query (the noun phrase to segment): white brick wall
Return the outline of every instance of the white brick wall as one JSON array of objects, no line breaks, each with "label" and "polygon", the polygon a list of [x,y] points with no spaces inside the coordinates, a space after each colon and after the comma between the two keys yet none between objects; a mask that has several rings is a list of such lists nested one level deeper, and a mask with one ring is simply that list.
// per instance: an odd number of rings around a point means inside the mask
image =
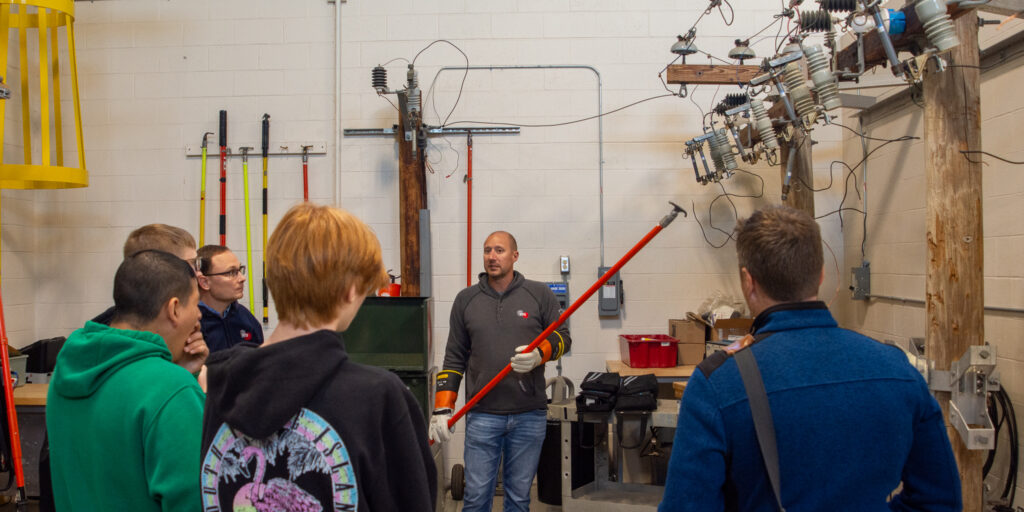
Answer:
[{"label": "white brick wall", "polygon": [[[71,191],[3,191],[3,270],[9,334],[15,346],[71,331],[109,305],[109,288],[124,238],[133,227],[156,221],[179,225],[198,235],[199,159],[185,157],[184,145],[197,145],[204,131],[217,131],[217,110],[229,110],[229,145],[259,144],[261,114],[271,113],[271,141],[327,141],[329,155],[310,158],[311,199],[330,203],[338,178],[341,204],[369,222],[382,240],[387,268],[398,269],[397,166],[394,143],[382,139],[346,138],[339,149],[334,144],[334,8],[322,0],[283,3],[272,0],[76,2],[76,28],[90,188]],[[343,128],[381,128],[397,123],[395,111],[370,88],[370,68],[396,57],[411,59],[434,38],[447,38],[466,51],[471,65],[592,65],[601,72],[604,111],[665,92],[656,74],[673,57],[667,49],[701,12],[699,6],[676,0],[638,1],[354,0],[342,4],[341,108]],[[604,118],[605,263],[611,265],[666,213],[668,199],[695,210],[665,231],[623,271],[628,302],[621,320],[599,320],[592,299],[571,319],[575,345],[563,372],[576,381],[618,355],[618,333],[666,332],[666,318],[683,316],[717,290],[738,295],[733,244],[714,250],[704,242],[694,218],[708,226],[708,204],[721,189],[696,185],[681,142],[700,133],[700,112],[691,100],[667,96]],[[537,280],[558,280],[557,255],[568,254],[574,265],[569,288],[575,298],[593,282],[599,262],[597,120],[562,127],[524,128],[519,136],[474,136],[473,273],[479,272],[482,238],[495,229],[510,229],[522,242],[518,270]],[[919,261],[923,239],[923,175],[907,152],[920,150],[920,144],[904,143],[880,150],[870,162],[872,183],[888,184],[869,190],[868,251],[879,290],[911,296],[923,286]],[[588,70],[471,71],[452,119],[531,124],[562,122],[596,114],[595,76]],[[451,302],[465,282],[465,136],[431,140],[434,174],[427,176],[433,227],[435,361],[441,365]],[[1013,206],[1024,190],[1018,169],[994,163],[986,168],[987,220],[987,268],[1002,305],[1022,306],[1021,273],[1006,255],[1024,246]],[[850,304],[843,290],[833,306],[849,325],[880,336],[918,334],[907,320],[924,322],[911,306]],[[698,28],[698,46],[724,54],[735,39],[768,24],[773,13],[754,0],[734,0],[737,22],[728,28],[714,12]],[[836,215],[821,220],[827,241],[837,250],[839,277],[828,252],[823,299],[833,300],[837,282],[848,284],[848,268],[859,261],[861,218],[848,212],[843,233]],[[270,169],[270,225],[301,197],[300,159],[274,157]],[[816,130],[816,187],[827,185],[827,161],[842,156],[854,163],[861,151],[846,131]],[[229,159],[228,244],[241,254],[245,250],[240,158]],[[423,107],[429,123],[438,124],[453,106],[463,74],[450,70],[440,75],[435,86],[437,113],[429,102]],[[462,66],[462,55],[441,42],[421,54],[416,65],[425,91],[441,66]],[[214,135],[207,173],[206,242],[217,241],[218,167]],[[734,198],[740,217],[767,202],[779,202],[779,170],[762,165],[750,169],[765,178],[763,199]],[[260,267],[260,157],[251,157],[249,184],[256,267]],[[892,138],[922,125],[919,114],[872,128],[872,136]],[[819,215],[837,207],[845,171],[836,167],[834,188],[816,195]],[[705,110],[735,87],[690,87],[691,97]],[[730,192],[748,196],[760,190],[758,179],[741,174],[724,184]],[[711,213],[716,226],[730,231],[735,223],[731,206],[722,198]],[[1014,122],[1022,105],[986,114],[987,126]],[[998,318],[988,338],[1009,340],[1017,321]],[[388,64],[390,87],[401,87],[407,63]],[[1009,129],[1005,141],[991,147],[1020,159]],[[462,459],[460,438],[448,445],[449,465]],[[709,230],[711,240],[720,244],[726,235]],[[773,42],[770,38],[755,46],[763,54]],[[996,80],[1008,91],[1014,81],[1000,77]],[[17,109],[7,109],[7,119],[17,119]],[[340,148],[340,170],[333,166]]]}]

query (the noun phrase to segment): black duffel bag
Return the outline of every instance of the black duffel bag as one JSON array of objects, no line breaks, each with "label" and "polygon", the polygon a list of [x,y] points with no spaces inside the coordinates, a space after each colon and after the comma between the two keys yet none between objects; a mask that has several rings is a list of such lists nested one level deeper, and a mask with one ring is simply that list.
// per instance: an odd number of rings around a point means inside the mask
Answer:
[{"label": "black duffel bag", "polygon": [[[620,446],[625,449],[635,449],[643,445],[651,412],[657,409],[657,402],[658,384],[657,379],[652,373],[643,375],[622,377],[615,407],[617,430]],[[623,420],[625,415],[638,416],[640,421],[639,438],[635,443],[627,443],[624,438],[623,427]]]},{"label": "black duffel bag", "polygon": [[617,398],[615,409],[625,411],[652,411],[657,409],[657,403],[658,383],[656,378],[652,373],[643,375],[622,377]]},{"label": "black duffel bag", "polygon": [[576,400],[578,414],[591,413],[608,413],[615,409],[620,382],[620,377],[618,373],[598,372],[589,372],[580,385],[581,390]]}]

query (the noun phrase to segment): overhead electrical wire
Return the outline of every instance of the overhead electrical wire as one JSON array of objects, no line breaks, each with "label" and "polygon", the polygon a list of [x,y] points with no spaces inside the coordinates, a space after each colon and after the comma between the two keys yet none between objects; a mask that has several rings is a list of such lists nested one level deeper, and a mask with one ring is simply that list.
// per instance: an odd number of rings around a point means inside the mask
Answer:
[{"label": "overhead electrical wire", "polygon": [[986,163],[982,161],[972,161],[968,155],[973,154],[982,154],[991,157],[1009,164],[1016,165],[1024,165],[1024,161],[1015,161],[1004,158],[986,151],[978,150],[961,150],[960,153],[964,155],[967,159],[973,163]]},{"label": "overhead electrical wire", "polygon": [[744,198],[751,198],[755,199],[763,197],[765,185],[764,179],[760,175],[737,167],[735,171],[745,173],[755,177],[760,181],[760,191],[756,194],[749,195],[737,194],[728,191],[720,180],[718,183],[724,192],[714,198],[708,205],[708,229],[713,229],[721,233],[725,234],[727,238],[720,244],[715,244],[711,242],[703,225],[700,221],[696,213],[695,205],[691,200],[691,209],[694,213],[694,218],[697,222],[706,243],[713,248],[717,249],[723,247],[731,240],[736,240],[731,232],[726,231],[718,227],[714,226],[712,211],[715,203],[724,196],[730,204],[733,210],[733,217],[738,221],[738,210],[731,197]]},{"label": "overhead electrical wire", "polygon": [[726,26],[731,26],[735,20],[735,12],[728,0],[722,0],[722,3],[729,7],[730,13],[731,13],[730,18],[727,22],[726,20],[724,12],[720,4],[719,6],[719,11]]},{"label": "overhead electrical wire", "polygon": [[[420,55],[435,44],[443,42],[455,48],[464,58],[466,67],[460,85],[456,99],[451,109],[446,117],[440,124],[441,127],[445,127],[448,120],[454,112],[461,98],[470,67],[470,62],[467,54],[461,48],[450,41],[445,39],[439,39],[430,43],[418,52],[410,65],[414,66],[416,61]],[[432,94],[436,79],[431,85],[427,92],[427,96],[431,96],[431,102],[435,115],[440,120],[435,101],[435,96]]]}]

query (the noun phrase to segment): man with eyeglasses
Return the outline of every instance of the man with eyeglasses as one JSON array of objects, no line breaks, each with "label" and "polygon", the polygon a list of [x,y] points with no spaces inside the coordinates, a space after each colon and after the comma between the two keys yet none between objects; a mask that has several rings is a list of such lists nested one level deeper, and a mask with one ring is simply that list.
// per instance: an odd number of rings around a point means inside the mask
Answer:
[{"label": "man with eyeglasses", "polygon": [[244,342],[262,345],[264,338],[261,325],[248,309],[237,301],[243,296],[246,279],[246,268],[229,248],[218,245],[207,245],[198,250],[201,274],[199,280],[201,319],[203,335],[211,352],[228,349],[237,344]]}]

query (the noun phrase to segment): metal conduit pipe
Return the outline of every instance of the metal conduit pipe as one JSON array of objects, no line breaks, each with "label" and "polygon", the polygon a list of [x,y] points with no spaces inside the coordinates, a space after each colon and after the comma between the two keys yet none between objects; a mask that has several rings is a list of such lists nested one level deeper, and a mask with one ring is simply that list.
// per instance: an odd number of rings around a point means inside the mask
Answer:
[{"label": "metal conduit pipe", "polygon": [[[883,300],[906,303],[910,303],[923,305],[927,304],[923,299],[918,299],[890,296],[884,295],[868,294],[865,298],[872,299]],[[1024,314],[1024,309],[1020,308],[1015,308],[991,306],[984,306],[984,311],[1007,313]]]},{"label": "metal conduit pipe", "polygon": [[332,205],[340,208],[341,195],[340,186],[341,182],[340,177],[342,162],[343,129],[341,127],[341,119],[342,111],[341,102],[342,64],[341,60],[342,50],[342,0],[335,0],[335,44],[334,53],[335,80],[334,87],[334,104],[335,110],[334,115],[335,155],[333,168]]},{"label": "metal conduit pipe", "polygon": [[604,266],[605,259],[604,254],[605,247],[604,236],[603,191],[603,134],[602,99],[602,87],[601,76],[597,69],[588,65],[480,65],[478,66],[448,66],[440,68],[435,75],[430,87],[431,91],[441,73],[447,71],[486,70],[520,70],[553,69],[581,69],[593,72],[597,81],[597,105],[599,169],[599,216],[600,238],[600,265]]}]

